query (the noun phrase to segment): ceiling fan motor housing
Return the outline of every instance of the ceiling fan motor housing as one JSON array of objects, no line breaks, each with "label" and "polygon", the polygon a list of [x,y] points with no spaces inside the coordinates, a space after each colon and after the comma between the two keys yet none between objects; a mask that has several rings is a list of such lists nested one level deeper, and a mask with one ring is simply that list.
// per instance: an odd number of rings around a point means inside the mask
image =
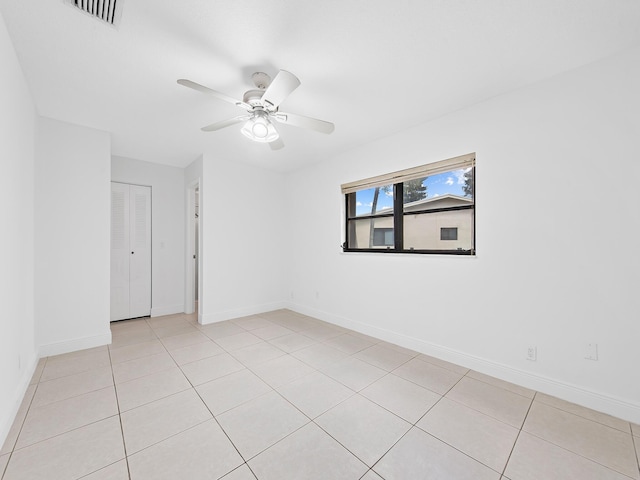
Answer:
[{"label": "ceiling fan motor housing", "polygon": [[271,83],[271,77],[267,74],[263,72],[254,72],[251,77],[254,84],[257,88],[264,91]]},{"label": "ceiling fan motor housing", "polygon": [[265,106],[261,99],[265,91],[271,83],[271,77],[267,74],[263,72],[256,72],[252,74],[252,80],[257,89],[253,89],[246,92],[243,97],[243,102],[253,107],[263,107]]},{"label": "ceiling fan motor housing", "polygon": [[252,89],[245,92],[243,98],[243,102],[253,107],[263,107],[264,105],[261,99],[264,93],[264,90],[258,89]]}]

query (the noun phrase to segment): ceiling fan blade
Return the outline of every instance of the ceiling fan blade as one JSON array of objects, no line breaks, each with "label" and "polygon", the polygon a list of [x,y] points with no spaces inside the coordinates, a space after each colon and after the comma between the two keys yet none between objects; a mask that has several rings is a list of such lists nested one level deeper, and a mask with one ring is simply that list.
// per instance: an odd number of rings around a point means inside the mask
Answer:
[{"label": "ceiling fan blade", "polygon": [[284,143],[281,137],[279,137],[279,138],[269,143],[270,148],[273,150],[278,150],[284,148]]},{"label": "ceiling fan blade", "polygon": [[277,107],[299,86],[301,82],[296,76],[289,72],[281,69],[262,96],[262,101],[267,104],[267,107]]},{"label": "ceiling fan blade", "polygon": [[207,94],[224,101],[246,109],[251,111],[252,107],[245,103],[239,100],[233,98],[222,93],[216,91],[192,81],[185,79],[178,79],[177,83],[184,86],[198,91]]},{"label": "ceiling fan blade", "polygon": [[317,131],[322,133],[329,134],[333,132],[335,127],[333,123],[300,115],[282,112],[278,112],[272,116],[274,117],[278,122],[299,127],[301,127]]},{"label": "ceiling fan blade", "polygon": [[207,126],[201,128],[202,131],[208,132],[212,131],[216,131],[229,126],[246,121],[250,118],[250,115],[243,115],[226,120],[214,123]]}]

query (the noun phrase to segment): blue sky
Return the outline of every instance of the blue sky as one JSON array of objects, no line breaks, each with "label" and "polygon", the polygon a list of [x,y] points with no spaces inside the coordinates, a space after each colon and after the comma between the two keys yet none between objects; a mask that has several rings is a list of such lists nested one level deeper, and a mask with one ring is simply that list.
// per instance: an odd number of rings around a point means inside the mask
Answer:
[{"label": "blue sky", "polygon": [[[427,186],[427,198],[432,198],[446,194],[452,194],[460,196],[464,196],[463,188],[464,182],[464,174],[465,170],[456,170],[427,177],[423,184]],[[375,188],[364,190],[356,192],[356,215],[360,215],[370,213]],[[393,201],[392,190],[390,187],[389,192],[380,191],[377,206],[377,211],[393,208]]]}]

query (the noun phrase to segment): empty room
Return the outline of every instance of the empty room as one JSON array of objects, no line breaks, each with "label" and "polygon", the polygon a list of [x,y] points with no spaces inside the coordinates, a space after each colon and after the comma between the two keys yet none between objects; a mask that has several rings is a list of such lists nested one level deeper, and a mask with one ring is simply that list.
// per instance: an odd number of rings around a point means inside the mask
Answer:
[{"label": "empty room", "polygon": [[0,0],[0,480],[434,480],[640,480],[640,260],[633,250],[640,227],[639,196],[632,183],[640,178],[640,4],[635,0],[403,0],[301,1]]}]

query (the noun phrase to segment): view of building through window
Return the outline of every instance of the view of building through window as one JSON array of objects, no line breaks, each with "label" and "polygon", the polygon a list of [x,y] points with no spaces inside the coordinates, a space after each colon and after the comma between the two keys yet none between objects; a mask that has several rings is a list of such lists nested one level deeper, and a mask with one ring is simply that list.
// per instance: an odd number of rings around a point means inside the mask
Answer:
[{"label": "view of building through window", "polygon": [[475,205],[474,193],[475,156],[467,161],[457,165],[455,169],[443,171],[434,167],[435,173],[429,175],[430,165],[423,166],[425,177],[403,179],[403,175],[389,175],[404,181],[378,185],[353,191],[346,194],[347,221],[345,251],[380,250],[400,252],[475,254],[474,239]]}]

